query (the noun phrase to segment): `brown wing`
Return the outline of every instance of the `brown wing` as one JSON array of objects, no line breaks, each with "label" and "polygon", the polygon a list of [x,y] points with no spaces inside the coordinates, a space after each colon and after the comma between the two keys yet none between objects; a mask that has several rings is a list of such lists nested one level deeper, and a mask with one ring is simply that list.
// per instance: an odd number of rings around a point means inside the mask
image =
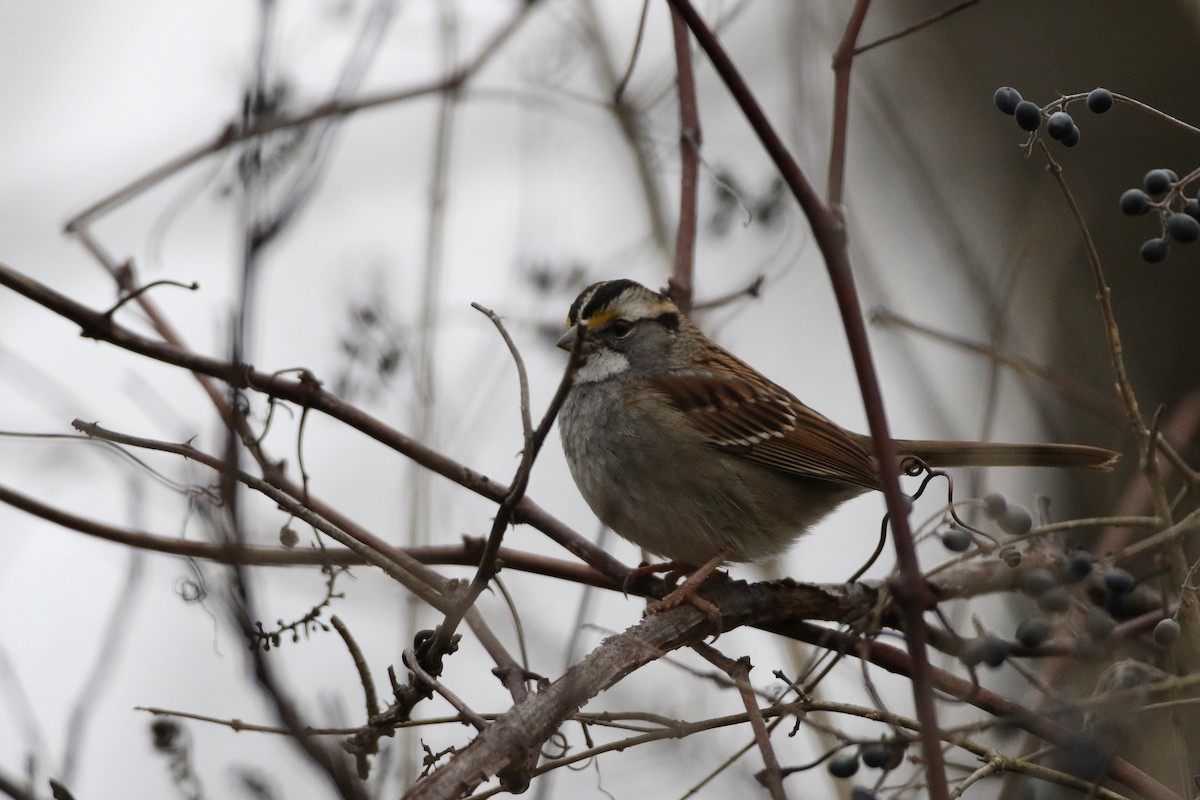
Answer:
[{"label": "brown wing", "polygon": [[699,369],[675,371],[654,377],[653,382],[712,444],[724,451],[772,468],[801,476],[848,483],[874,489],[879,485],[874,462],[856,438],[723,350],[719,357],[708,361]]}]

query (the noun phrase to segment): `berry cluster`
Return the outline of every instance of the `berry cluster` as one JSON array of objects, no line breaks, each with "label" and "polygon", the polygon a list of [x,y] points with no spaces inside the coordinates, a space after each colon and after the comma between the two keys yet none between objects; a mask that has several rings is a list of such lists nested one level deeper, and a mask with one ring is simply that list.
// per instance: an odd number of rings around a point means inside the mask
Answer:
[{"label": "berry cluster", "polygon": [[[1019,590],[1037,604],[1038,612],[1019,623],[1012,641],[993,635],[964,639],[957,655],[962,664],[971,668],[982,665],[992,668],[1002,667],[1016,646],[1035,648],[1047,641],[1056,630],[1053,618],[1087,602],[1089,606],[1083,616],[1081,634],[1090,647],[1107,641],[1119,619],[1127,619],[1140,612],[1132,596],[1136,583],[1134,576],[1125,569],[1114,567],[1107,569],[1101,577],[1102,591],[1093,583],[1090,590],[1097,605],[1086,600],[1084,591],[1072,591],[1071,587],[1090,577],[1096,568],[1096,559],[1091,553],[1081,550],[1073,553],[1057,573],[1045,568],[1027,569],[1020,574],[1017,583]],[[1017,537],[1032,530],[1032,519],[1026,507],[1009,501],[1002,494],[992,493],[982,499],[983,513],[1008,533]],[[953,523],[940,536],[943,546],[954,552],[964,552],[974,545],[972,532]],[[1170,646],[1180,636],[1180,624],[1169,617],[1159,621],[1153,632],[1154,641],[1162,647]],[[1012,567],[1020,566],[1021,552],[1011,543],[996,552]]]},{"label": "berry cluster", "polygon": [[[1022,505],[1008,502],[1002,494],[993,493],[986,496],[983,500],[985,514],[998,524],[1000,528],[1011,535],[1018,536],[1029,532],[1033,526],[1032,516],[1028,509]],[[961,526],[952,523],[939,535],[943,546],[954,552],[964,552],[972,546],[973,539],[971,532]],[[999,555],[1007,561],[1007,553],[1017,551],[1007,551]],[[1018,557],[1016,562],[1015,566],[1020,563]]]},{"label": "berry cluster", "polygon": [[1065,109],[1072,100],[1085,99],[1087,108],[1094,113],[1103,113],[1112,108],[1114,101],[1112,93],[1102,88],[1096,88],[1086,95],[1075,95],[1063,97],[1043,108],[1030,101],[1024,99],[1014,87],[1005,86],[996,90],[994,100],[996,107],[1004,113],[1013,116],[1019,127],[1035,135],[1045,119],[1047,135],[1067,147],[1074,147],[1080,141],[1080,130],[1074,119]]},{"label": "berry cluster", "polygon": [[[1045,568],[1030,569],[1019,577],[1018,584],[1020,591],[1037,603],[1039,613],[1029,617],[1019,624],[1015,633],[1015,641],[1028,648],[1038,647],[1049,639],[1054,629],[1054,624],[1048,617],[1066,612],[1073,606],[1073,599],[1067,587],[1081,582],[1093,573],[1096,561],[1091,553],[1081,550],[1072,554],[1063,568],[1056,574]],[[1089,607],[1083,618],[1083,629],[1092,644],[1104,643],[1113,631],[1117,619],[1128,618],[1137,613],[1132,593],[1136,584],[1134,576],[1123,568],[1113,567],[1102,574],[1103,596],[1102,606]],[[1169,646],[1179,637],[1180,626],[1172,617],[1158,621],[1152,638],[1161,646]],[[965,645],[959,659],[968,664]]]},{"label": "berry cluster", "polygon": [[[828,769],[832,776],[840,778],[850,778],[858,772],[860,763],[868,768],[879,769],[885,772],[892,770],[901,764],[907,747],[907,742],[893,740],[882,740],[862,743],[855,752],[844,753],[829,759]],[[852,800],[873,800],[876,796],[873,791],[857,785],[852,791]]]},{"label": "berry cluster", "polygon": [[1141,256],[1147,263],[1159,263],[1165,259],[1169,251],[1169,240],[1186,245],[1200,239],[1200,197],[1187,197],[1184,192],[1185,184],[1199,176],[1194,172],[1182,181],[1172,169],[1157,168],[1147,172],[1143,179],[1143,187],[1127,189],[1120,197],[1119,205],[1122,212],[1129,216],[1139,216],[1148,213],[1152,208],[1157,211],[1162,227],[1161,235],[1143,242],[1140,251]]}]

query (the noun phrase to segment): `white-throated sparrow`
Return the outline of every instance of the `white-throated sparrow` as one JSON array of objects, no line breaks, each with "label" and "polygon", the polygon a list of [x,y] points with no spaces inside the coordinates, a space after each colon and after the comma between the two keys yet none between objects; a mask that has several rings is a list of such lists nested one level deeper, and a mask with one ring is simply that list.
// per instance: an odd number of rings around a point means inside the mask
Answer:
[{"label": "white-throated sparrow", "polygon": [[[669,298],[630,280],[613,280],[589,285],[572,304],[559,346],[569,350],[582,334],[581,362],[559,416],[562,443],[573,478],[594,513],[615,532],[651,552],[686,566],[712,569],[724,561],[759,561],[780,553],[811,526],[844,501],[880,486],[868,437],[845,430],[707,338]],[[899,456],[916,456],[932,467],[1021,465],[1109,469],[1117,456],[1111,451],[1087,446],[895,440]]]}]

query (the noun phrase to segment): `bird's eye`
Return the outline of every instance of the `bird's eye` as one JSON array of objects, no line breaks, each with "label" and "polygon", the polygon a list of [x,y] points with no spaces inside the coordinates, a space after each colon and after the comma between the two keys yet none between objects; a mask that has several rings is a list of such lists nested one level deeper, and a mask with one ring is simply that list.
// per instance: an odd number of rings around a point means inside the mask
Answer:
[{"label": "bird's eye", "polygon": [[609,329],[614,336],[621,339],[628,337],[632,332],[634,328],[634,323],[625,319],[618,319],[609,325]]}]

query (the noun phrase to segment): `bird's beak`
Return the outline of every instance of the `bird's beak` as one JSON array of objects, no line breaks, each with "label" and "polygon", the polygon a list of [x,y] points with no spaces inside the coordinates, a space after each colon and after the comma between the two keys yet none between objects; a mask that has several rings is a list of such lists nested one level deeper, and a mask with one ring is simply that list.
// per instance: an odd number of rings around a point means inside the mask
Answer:
[{"label": "bird's beak", "polygon": [[572,326],[556,341],[556,346],[568,352],[572,350],[575,342],[580,333],[578,324]]}]

